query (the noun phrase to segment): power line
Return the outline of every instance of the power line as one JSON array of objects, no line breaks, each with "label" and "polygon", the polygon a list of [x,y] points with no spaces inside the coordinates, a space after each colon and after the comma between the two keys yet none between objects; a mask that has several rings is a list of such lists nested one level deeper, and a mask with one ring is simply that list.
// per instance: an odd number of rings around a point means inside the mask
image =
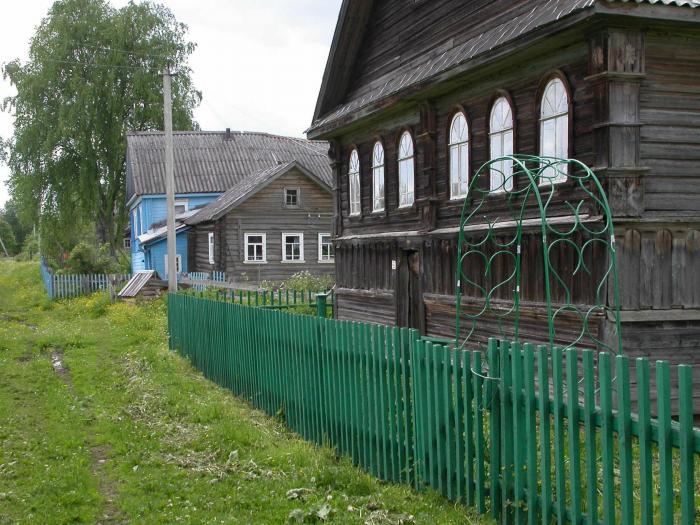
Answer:
[{"label": "power line", "polygon": [[[85,44],[81,44],[81,45],[77,47],[82,47],[90,49],[105,51],[130,55],[146,58],[172,58],[172,55],[157,55],[145,52],[133,51],[117,49],[101,46],[93,46]],[[157,47],[154,49],[158,49]]]},{"label": "power line", "polygon": [[45,62],[79,66],[86,67],[102,68],[107,69],[113,68],[120,69],[142,70],[162,72],[163,67],[148,66],[144,65],[139,66],[135,65],[128,65],[106,64],[93,62],[89,63],[86,62],[52,59],[45,58],[40,60],[40,62]]}]

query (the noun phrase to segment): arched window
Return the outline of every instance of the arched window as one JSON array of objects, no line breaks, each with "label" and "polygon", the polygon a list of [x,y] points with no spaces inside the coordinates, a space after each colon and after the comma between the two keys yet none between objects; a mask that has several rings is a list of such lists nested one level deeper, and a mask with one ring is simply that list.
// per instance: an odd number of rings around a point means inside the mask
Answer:
[{"label": "arched window", "polygon": [[458,112],[453,118],[450,126],[449,143],[450,169],[450,199],[458,199],[466,196],[468,189],[469,154],[468,147],[468,126],[466,118],[462,112]]},{"label": "arched window", "polygon": [[[540,156],[568,159],[569,153],[569,97],[565,86],[561,79],[555,77],[546,86],[542,95],[540,115]],[[546,168],[542,173],[542,183],[557,183],[567,181],[568,164],[558,165],[559,166]]]},{"label": "arched window", "polygon": [[360,183],[360,164],[357,149],[353,149],[350,155],[348,175],[349,183],[349,193],[350,215],[353,216],[359,215],[361,210]]},{"label": "arched window", "polygon": [[[500,97],[495,102],[492,108],[490,118],[490,159],[494,160],[504,156],[509,156],[513,154],[513,118],[512,109],[506,97]],[[490,191],[510,191],[514,188],[512,179],[513,165],[512,160],[501,160],[491,165],[490,172]]]},{"label": "arched window", "polygon": [[384,149],[381,142],[377,141],[373,147],[372,164],[372,180],[373,190],[372,194],[373,210],[375,212],[379,212],[385,209],[384,168]]},{"label": "arched window", "polygon": [[406,130],[401,137],[399,145],[398,161],[399,175],[399,207],[405,207],[412,206],[414,202],[414,150],[413,141],[410,133]]}]

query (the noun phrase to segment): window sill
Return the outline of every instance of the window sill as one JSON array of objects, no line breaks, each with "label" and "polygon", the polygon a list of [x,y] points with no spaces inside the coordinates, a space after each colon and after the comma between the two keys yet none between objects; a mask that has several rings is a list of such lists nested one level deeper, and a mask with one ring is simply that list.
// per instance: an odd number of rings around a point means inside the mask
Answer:
[{"label": "window sill", "polygon": [[320,264],[333,264],[336,262],[333,260],[318,260],[317,262]]},{"label": "window sill", "polygon": [[284,264],[302,264],[306,262],[305,260],[282,260],[281,262]]},{"label": "window sill", "polygon": [[268,264],[268,262],[266,261],[245,261],[242,263],[252,265]]}]

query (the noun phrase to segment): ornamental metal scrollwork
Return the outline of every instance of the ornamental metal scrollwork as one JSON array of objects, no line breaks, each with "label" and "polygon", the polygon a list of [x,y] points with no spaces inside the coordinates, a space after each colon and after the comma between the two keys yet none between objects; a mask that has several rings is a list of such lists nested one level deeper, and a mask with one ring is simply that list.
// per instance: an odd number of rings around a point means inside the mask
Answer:
[{"label": "ornamental metal scrollwork", "polygon": [[578,160],[522,155],[500,157],[486,163],[472,177],[460,217],[456,272],[456,344],[461,348],[482,349],[489,337],[505,338],[516,342],[537,341],[566,348],[580,346],[622,354],[615,238],[612,217],[605,192],[596,175],[584,164]]}]

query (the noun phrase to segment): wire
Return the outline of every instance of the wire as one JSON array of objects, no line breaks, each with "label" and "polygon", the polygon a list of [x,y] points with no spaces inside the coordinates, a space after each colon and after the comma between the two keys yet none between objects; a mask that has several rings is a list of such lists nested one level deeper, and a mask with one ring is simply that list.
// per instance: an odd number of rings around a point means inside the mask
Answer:
[{"label": "wire", "polygon": [[[41,60],[41,62],[45,62],[79,66],[86,67],[91,67],[108,69],[112,68],[119,69],[145,70],[154,71],[162,71],[164,68],[143,66],[121,65],[112,64],[90,63],[74,61],[51,59],[46,58]],[[171,74],[176,74],[176,71]]]},{"label": "wire", "polygon": [[85,44],[80,44],[80,46],[85,48],[111,52],[124,54],[138,56],[146,58],[172,58],[172,55],[157,55],[144,52],[132,51],[111,48],[107,47],[99,46],[93,46]]}]

